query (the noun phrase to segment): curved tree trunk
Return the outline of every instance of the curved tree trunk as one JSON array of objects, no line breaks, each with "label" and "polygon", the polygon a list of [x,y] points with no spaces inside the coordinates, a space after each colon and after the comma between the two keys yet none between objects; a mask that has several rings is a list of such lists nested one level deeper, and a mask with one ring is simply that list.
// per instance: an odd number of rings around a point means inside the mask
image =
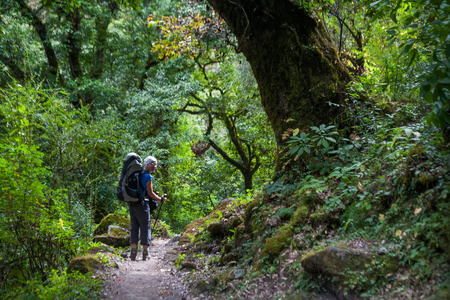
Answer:
[{"label": "curved tree trunk", "polygon": [[[336,50],[322,23],[306,10],[287,0],[208,0],[217,12],[223,17],[238,40],[239,47],[251,65],[261,93],[262,103],[274,130],[277,143],[280,148],[284,145],[283,134],[291,128],[307,129],[310,125],[326,124],[332,121],[343,110],[340,105],[343,101],[347,83],[351,80],[351,76],[341,63]],[[280,162],[278,158],[277,163],[279,170]]]}]

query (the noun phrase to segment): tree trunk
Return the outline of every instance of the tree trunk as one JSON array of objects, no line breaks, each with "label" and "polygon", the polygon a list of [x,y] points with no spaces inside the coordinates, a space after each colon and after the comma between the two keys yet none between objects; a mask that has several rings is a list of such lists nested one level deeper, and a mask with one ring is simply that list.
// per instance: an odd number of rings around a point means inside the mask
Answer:
[{"label": "tree trunk", "polygon": [[[291,128],[307,129],[312,125],[327,124],[334,120],[342,111],[342,105],[345,94],[346,84],[352,79],[347,69],[341,64],[336,50],[321,21],[315,18],[310,12],[288,0],[207,0],[225,20],[237,38],[240,49],[246,57],[251,66],[259,87],[263,106],[274,130],[278,147],[283,147],[284,143],[283,135]],[[277,170],[281,166],[278,158]]]},{"label": "tree trunk", "polygon": [[97,38],[95,52],[94,64],[92,74],[92,79],[100,79],[104,71],[103,67],[105,58],[104,57],[104,50],[106,46],[107,40],[108,31],[107,30],[110,23],[112,19],[110,16],[100,15],[96,18],[95,22],[97,31]]},{"label": "tree trunk", "polygon": [[80,31],[81,17],[80,13],[79,8],[75,8],[71,14],[67,18],[71,20],[71,27],[69,32],[67,36],[68,54],[68,60],[72,76],[74,79],[78,78],[82,76],[82,72],[79,58],[81,50],[81,45],[80,38],[81,40]]},{"label": "tree trunk", "polygon": [[[38,34],[41,40],[47,59],[50,73],[56,78],[58,75],[59,70],[59,66],[56,54],[51,44],[51,42],[48,36],[47,30],[45,25],[36,13],[32,9],[24,0],[18,0],[18,3],[21,9],[21,12],[32,21],[32,25]],[[61,84],[63,84],[61,76],[59,80]]]},{"label": "tree trunk", "polygon": [[100,79],[103,74],[104,70],[104,61],[105,63],[104,51],[107,46],[108,31],[108,27],[112,20],[114,15],[119,9],[118,3],[114,2],[109,2],[107,12],[101,13],[96,17],[95,24],[97,32],[97,37],[95,53],[94,64],[92,74],[92,79]]}]

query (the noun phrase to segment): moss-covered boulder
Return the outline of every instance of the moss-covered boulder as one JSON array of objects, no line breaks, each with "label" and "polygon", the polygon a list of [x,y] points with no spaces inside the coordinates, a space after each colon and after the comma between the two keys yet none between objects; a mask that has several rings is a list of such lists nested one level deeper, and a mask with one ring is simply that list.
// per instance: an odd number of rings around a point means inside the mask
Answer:
[{"label": "moss-covered boulder", "polygon": [[98,235],[93,238],[94,243],[95,242],[99,242],[113,247],[125,247],[129,246],[130,241],[130,237],[129,235],[117,236],[109,234],[106,235]]},{"label": "moss-covered boulder", "polygon": [[103,269],[103,264],[96,258],[97,257],[91,254],[90,254],[84,256],[73,258],[70,262],[67,268],[67,273],[72,273],[77,271],[81,273],[82,274],[93,273],[93,274]]},{"label": "moss-covered boulder", "polygon": [[388,273],[392,274],[396,272],[398,268],[396,261],[392,257],[385,255],[380,255],[372,253],[368,253],[357,249],[353,249],[343,244],[336,244],[319,251],[309,253],[302,258],[301,264],[305,271],[317,278],[322,278],[320,284],[339,298],[345,294],[351,294],[355,295],[372,287],[385,278]]},{"label": "moss-covered boulder", "polygon": [[288,224],[283,225],[274,235],[267,240],[263,249],[260,254],[260,259],[267,257],[272,259],[278,256],[282,251],[284,249],[289,246],[293,236],[295,233],[295,228],[306,223],[309,219],[311,207],[314,202],[314,197],[310,195],[302,195],[300,199],[296,210],[289,220]]},{"label": "moss-covered boulder", "polygon": [[130,237],[129,232],[130,224],[130,220],[119,215],[115,214],[110,214],[103,219],[98,226],[94,232],[95,235],[93,239],[94,242],[100,242],[107,245],[115,247],[125,247],[129,245],[129,241]]},{"label": "moss-covered boulder", "polygon": [[114,248],[112,248],[109,246],[105,244],[102,244],[98,246],[90,247],[88,250],[88,254],[93,255],[95,255],[99,253],[104,254],[110,254],[114,252]]},{"label": "moss-covered boulder", "polygon": [[117,214],[110,214],[105,217],[102,220],[94,231],[94,235],[103,235],[108,234],[108,227],[111,225],[120,227],[125,229],[129,229],[130,227],[130,219]]},{"label": "moss-covered boulder", "polygon": [[227,209],[228,205],[231,205],[232,200],[225,200],[220,202],[212,212],[207,216],[203,218],[195,220],[187,225],[184,229],[181,235],[178,245],[187,247],[197,236],[201,232],[201,228],[204,227],[206,222],[210,220],[212,224],[212,220],[216,219],[224,214]]}]

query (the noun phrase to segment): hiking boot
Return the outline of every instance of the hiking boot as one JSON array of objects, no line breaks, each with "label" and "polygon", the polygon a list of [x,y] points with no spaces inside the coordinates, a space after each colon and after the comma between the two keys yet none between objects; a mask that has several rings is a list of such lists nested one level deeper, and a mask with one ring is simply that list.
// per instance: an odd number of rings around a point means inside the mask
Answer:
[{"label": "hiking boot", "polygon": [[143,249],[143,260],[144,262],[147,258],[148,254],[148,249]]},{"label": "hiking boot", "polygon": [[137,248],[131,248],[130,257],[131,260],[134,261],[136,260],[137,252]]}]

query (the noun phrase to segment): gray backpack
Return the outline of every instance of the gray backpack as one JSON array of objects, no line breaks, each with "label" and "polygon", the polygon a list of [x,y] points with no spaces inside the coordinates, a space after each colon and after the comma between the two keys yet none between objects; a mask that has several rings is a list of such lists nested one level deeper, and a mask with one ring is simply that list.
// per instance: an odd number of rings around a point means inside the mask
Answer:
[{"label": "gray backpack", "polygon": [[141,157],[135,153],[129,153],[126,157],[123,164],[122,170],[117,189],[117,198],[122,201],[129,202],[136,202],[140,201],[139,187],[140,183],[140,174],[143,168]]}]

